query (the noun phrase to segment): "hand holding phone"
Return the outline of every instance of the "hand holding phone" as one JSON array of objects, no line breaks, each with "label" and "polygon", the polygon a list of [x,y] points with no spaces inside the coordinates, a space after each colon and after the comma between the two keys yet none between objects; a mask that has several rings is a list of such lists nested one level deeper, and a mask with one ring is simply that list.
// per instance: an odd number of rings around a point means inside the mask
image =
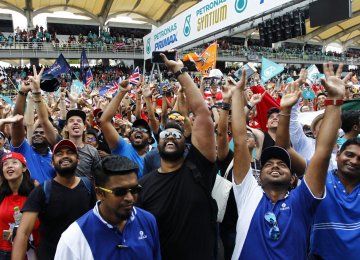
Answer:
[{"label": "hand holding phone", "polygon": [[177,52],[174,50],[170,50],[172,51],[153,51],[152,54],[152,63],[159,63],[163,64],[164,62],[161,56],[159,55],[162,53],[166,56],[168,60],[172,60],[176,61],[177,59]]}]

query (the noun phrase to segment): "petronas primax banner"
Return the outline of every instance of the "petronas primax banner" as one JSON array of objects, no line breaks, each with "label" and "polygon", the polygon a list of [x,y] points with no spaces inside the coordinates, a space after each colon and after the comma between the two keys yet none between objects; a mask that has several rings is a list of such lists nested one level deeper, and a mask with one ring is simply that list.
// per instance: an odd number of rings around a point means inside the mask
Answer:
[{"label": "petronas primax banner", "polygon": [[153,51],[159,51],[172,49],[221,30],[232,25],[237,24],[246,19],[293,1],[294,0],[204,0],[185,11],[168,22],[154,30],[143,38],[145,46],[144,51],[144,59],[150,59]]}]

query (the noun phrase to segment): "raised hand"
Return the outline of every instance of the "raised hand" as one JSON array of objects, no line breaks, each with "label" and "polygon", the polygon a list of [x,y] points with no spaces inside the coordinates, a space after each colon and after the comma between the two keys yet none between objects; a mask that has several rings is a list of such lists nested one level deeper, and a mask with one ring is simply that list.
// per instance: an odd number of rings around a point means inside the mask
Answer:
[{"label": "raised hand", "polygon": [[288,88],[285,92],[281,99],[280,103],[280,107],[283,108],[290,108],[294,105],[296,104],[301,95],[301,91],[300,87],[302,84],[300,86],[299,82],[293,82]]},{"label": "raised hand", "polygon": [[152,84],[147,84],[145,85],[144,85],[142,89],[142,93],[145,99],[146,98],[150,98],[153,94],[155,90],[155,89]]},{"label": "raised hand", "polygon": [[229,79],[228,79],[226,84],[221,86],[221,90],[223,99],[224,100],[227,102],[229,102],[231,99],[232,94],[231,90],[232,92],[232,88],[236,87],[235,86],[234,82]]},{"label": "raised hand", "polygon": [[237,82],[235,88],[232,89],[233,93],[235,90],[239,90],[243,91],[245,90],[246,76],[246,71],[244,70],[242,70],[242,75],[240,81]]},{"label": "raised hand", "polygon": [[17,114],[17,115],[10,116],[6,118],[7,122],[10,123],[15,123],[20,121],[23,120],[24,116],[22,115]]},{"label": "raised hand", "polygon": [[118,84],[119,88],[119,92],[127,92],[131,91],[131,85],[130,85],[128,80],[124,80],[119,83],[121,84]]},{"label": "raised hand", "polygon": [[352,73],[347,74],[347,76],[342,80],[340,79],[343,67],[343,64],[339,64],[339,66],[335,74],[332,62],[327,63],[329,64],[324,63],[323,66],[324,73],[327,80],[321,79],[322,86],[323,85],[328,93],[328,98],[331,99],[343,99],[345,95],[345,90],[346,82],[351,79]]},{"label": "raised hand", "polygon": [[38,75],[36,68],[36,67],[37,66],[33,65],[33,76],[29,76],[29,80],[31,84],[31,88],[33,92],[39,92],[40,90],[40,83],[43,72],[44,71],[44,67],[43,66]]},{"label": "raised hand", "polygon": [[166,56],[162,53],[160,55],[162,58],[166,66],[170,71],[174,73],[178,71],[182,68],[184,67],[184,66],[183,62],[179,59],[176,61],[172,60],[168,60]]},{"label": "raised hand", "polygon": [[21,82],[21,86],[20,91],[25,92],[23,93],[28,93],[30,91],[32,87],[29,81],[22,80]]},{"label": "raised hand", "polygon": [[261,94],[253,94],[249,102],[250,102],[252,106],[254,106],[261,102],[266,93],[266,91],[265,91]]}]

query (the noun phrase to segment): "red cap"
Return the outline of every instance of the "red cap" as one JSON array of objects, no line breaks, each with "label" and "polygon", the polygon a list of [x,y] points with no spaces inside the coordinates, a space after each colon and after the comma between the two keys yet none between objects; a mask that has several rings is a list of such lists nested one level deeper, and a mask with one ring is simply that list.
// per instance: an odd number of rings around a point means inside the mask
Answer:
[{"label": "red cap", "polygon": [[27,163],[25,158],[22,154],[14,152],[10,152],[6,154],[5,155],[2,159],[2,164],[5,160],[10,159],[16,159],[20,161],[21,163],[27,167]]},{"label": "red cap", "polygon": [[96,117],[97,117],[98,113],[103,111],[102,110],[101,108],[96,108],[93,112],[93,116]]},{"label": "red cap", "polygon": [[77,149],[74,143],[68,139],[64,139],[60,141],[54,146],[53,150],[53,154],[54,154],[60,149],[63,147],[67,147],[74,151],[74,152],[78,154]]}]

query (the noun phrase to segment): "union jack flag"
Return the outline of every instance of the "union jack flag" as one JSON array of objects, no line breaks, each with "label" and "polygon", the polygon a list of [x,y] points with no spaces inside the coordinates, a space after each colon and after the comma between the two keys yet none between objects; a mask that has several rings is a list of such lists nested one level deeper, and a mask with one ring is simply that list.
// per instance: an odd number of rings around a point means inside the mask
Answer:
[{"label": "union jack flag", "polygon": [[88,89],[89,89],[90,85],[93,80],[93,76],[90,68],[89,68],[86,73],[86,79],[85,88]]},{"label": "union jack flag", "polygon": [[121,81],[121,80],[120,76],[116,81],[113,82],[113,86],[108,89],[107,93],[109,94],[109,93],[113,95],[114,96],[115,96],[119,88],[119,85]]},{"label": "union jack flag", "polygon": [[134,86],[135,86],[140,83],[140,78],[139,67],[137,66],[130,77],[129,78],[129,83],[133,85]]}]

